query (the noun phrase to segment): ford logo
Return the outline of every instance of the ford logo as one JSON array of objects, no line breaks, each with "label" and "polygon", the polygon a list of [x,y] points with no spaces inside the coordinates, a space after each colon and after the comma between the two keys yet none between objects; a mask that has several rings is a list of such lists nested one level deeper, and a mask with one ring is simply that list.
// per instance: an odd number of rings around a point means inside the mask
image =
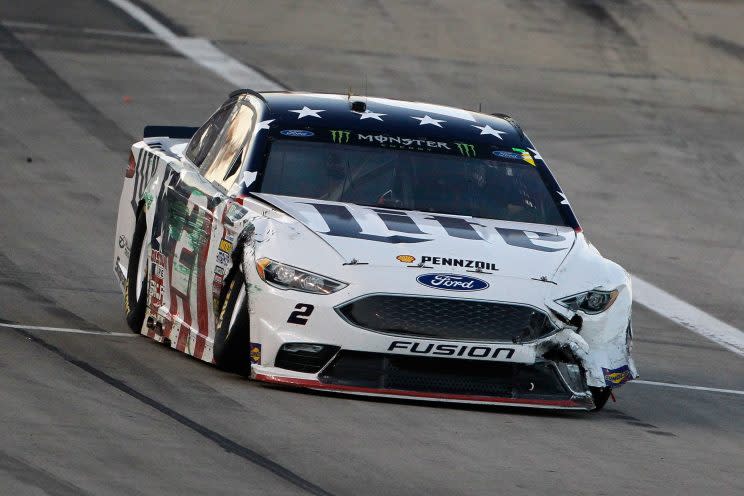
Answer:
[{"label": "ford logo", "polygon": [[476,291],[483,290],[489,287],[489,283],[483,280],[476,278],[462,275],[444,274],[425,274],[417,277],[417,283],[436,289],[454,291]]},{"label": "ford logo", "polygon": [[282,135],[292,137],[311,137],[315,135],[312,131],[302,130],[283,130],[279,132]]},{"label": "ford logo", "polygon": [[522,160],[522,155],[518,153],[506,151],[497,150],[492,152],[492,155],[496,156],[496,157],[515,160]]}]

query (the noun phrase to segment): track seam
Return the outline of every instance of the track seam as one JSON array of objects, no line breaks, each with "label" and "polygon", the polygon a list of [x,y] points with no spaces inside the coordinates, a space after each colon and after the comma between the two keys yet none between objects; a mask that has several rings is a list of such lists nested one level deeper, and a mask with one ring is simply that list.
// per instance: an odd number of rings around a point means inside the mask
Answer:
[{"label": "track seam", "polygon": [[138,391],[120,380],[115,378],[86,362],[78,359],[35,335],[20,328],[12,327],[17,333],[57,355],[69,363],[146,405],[156,410],[223,448],[226,452],[236,455],[251,463],[264,469],[295,486],[311,494],[318,496],[333,496],[332,494],[263,455],[224,436],[163,404],[151,397]]}]

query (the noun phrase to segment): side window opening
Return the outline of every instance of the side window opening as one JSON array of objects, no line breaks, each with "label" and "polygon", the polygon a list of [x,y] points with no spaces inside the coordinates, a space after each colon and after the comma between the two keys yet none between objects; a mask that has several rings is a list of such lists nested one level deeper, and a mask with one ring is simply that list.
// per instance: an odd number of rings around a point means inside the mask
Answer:
[{"label": "side window opening", "polygon": [[205,178],[212,183],[217,183],[228,191],[235,180],[247,154],[249,143],[256,118],[256,111],[245,102],[240,102],[223,131],[212,147],[210,152],[204,161],[202,169]]},{"label": "side window opening", "polygon": [[234,108],[236,102],[234,101],[227,104],[214,113],[210,118],[193,136],[184,154],[195,166],[200,168],[202,164],[208,155]]}]

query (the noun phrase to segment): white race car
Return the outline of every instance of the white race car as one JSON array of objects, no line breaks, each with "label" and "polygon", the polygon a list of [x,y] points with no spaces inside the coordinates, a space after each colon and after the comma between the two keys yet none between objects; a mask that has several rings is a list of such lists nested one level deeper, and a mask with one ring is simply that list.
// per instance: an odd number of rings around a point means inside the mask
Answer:
[{"label": "white race car", "polygon": [[590,410],[602,408],[612,389],[638,376],[631,355],[631,288],[629,275],[588,243],[566,198],[538,152],[513,118],[429,104],[343,95],[238,90],[200,128],[147,126],[142,141],[133,144],[118,212],[114,270],[124,292],[126,317],[131,329],[205,361],[247,373],[256,380],[322,390],[400,398]]}]

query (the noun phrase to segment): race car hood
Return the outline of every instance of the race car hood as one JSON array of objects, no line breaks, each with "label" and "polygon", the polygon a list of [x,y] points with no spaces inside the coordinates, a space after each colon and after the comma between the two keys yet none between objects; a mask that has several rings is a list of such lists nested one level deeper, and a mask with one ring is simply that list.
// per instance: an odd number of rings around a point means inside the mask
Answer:
[{"label": "race car hood", "polygon": [[482,270],[500,275],[534,279],[551,278],[569,252],[576,238],[573,228],[522,223],[415,211],[396,210],[303,198],[257,193],[258,197],[288,214],[316,234],[335,250],[348,263],[361,263],[373,266],[401,266],[421,264],[441,272],[457,272]]}]

